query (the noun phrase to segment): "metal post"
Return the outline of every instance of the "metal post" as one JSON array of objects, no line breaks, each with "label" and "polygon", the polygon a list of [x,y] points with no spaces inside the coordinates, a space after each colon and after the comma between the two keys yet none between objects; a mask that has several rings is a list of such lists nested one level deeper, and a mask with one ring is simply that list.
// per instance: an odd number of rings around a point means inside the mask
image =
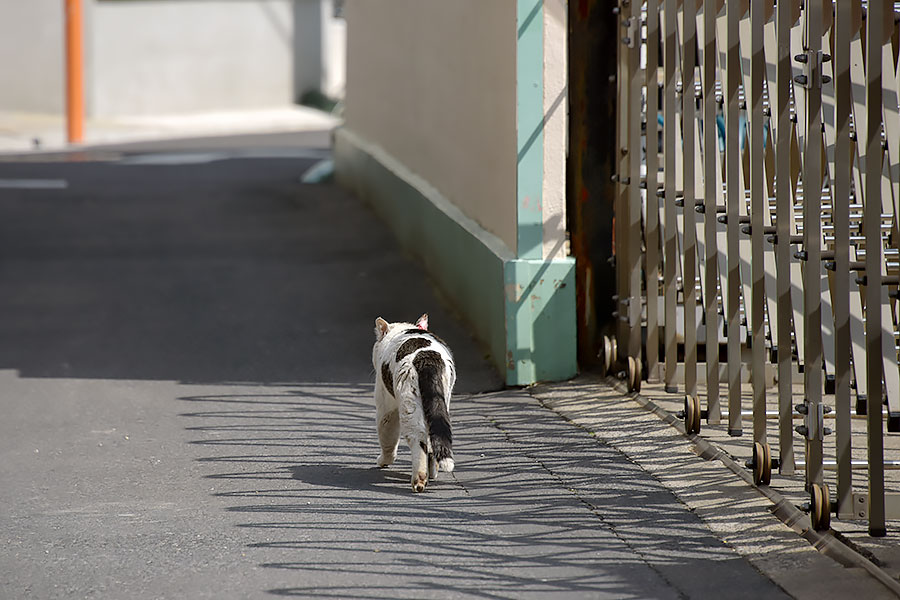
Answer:
[{"label": "metal post", "polygon": [[865,140],[866,169],[864,221],[866,244],[866,348],[868,385],[868,417],[867,421],[869,476],[869,535],[880,537],[886,535],[885,518],[883,430],[882,402],[883,398],[882,373],[882,317],[880,304],[882,279],[883,245],[881,234],[881,178],[883,153],[881,137],[882,89],[882,50],[887,17],[886,2],[882,0],[869,1],[866,24],[866,108],[867,134]]},{"label": "metal post", "polygon": [[611,261],[616,183],[611,178],[616,173],[618,152],[615,136],[609,136],[610,124],[616,122],[618,112],[616,71],[619,22],[613,15],[609,2],[590,0],[586,5],[569,2],[568,66],[569,158],[567,191],[572,253],[576,259],[576,297],[579,332],[579,364],[584,368],[598,363],[598,350],[604,348],[602,332],[609,335],[616,291],[615,267]]},{"label": "metal post", "polygon": [[616,196],[614,211],[614,238],[613,242],[616,278],[616,322],[615,335],[618,348],[627,349],[628,330],[627,326],[629,302],[628,297],[629,286],[628,277],[627,246],[626,238],[628,229],[628,189],[623,183],[629,172],[628,151],[627,147],[629,130],[630,104],[630,53],[622,41],[629,25],[628,13],[623,12],[624,2],[620,2],[618,8],[619,12],[618,19],[619,23],[617,51],[619,59],[617,63],[617,93],[618,111],[616,141],[618,158]]},{"label": "metal post", "polygon": [[659,0],[647,0],[646,87],[646,223],[645,231],[646,243],[646,257],[647,334],[646,343],[647,375],[655,380],[658,366],[659,352],[659,250],[660,246],[658,180],[658,107],[659,85],[658,77],[659,53]]},{"label": "metal post", "polygon": [[684,0],[683,5],[682,98],[684,189],[684,253],[683,280],[684,312],[684,365],[685,393],[695,398],[697,394],[697,331],[696,312],[697,308],[696,283],[697,248],[695,199],[695,153],[696,101],[695,97],[696,35],[696,0]]},{"label": "metal post", "polygon": [[718,261],[716,208],[718,179],[716,172],[718,168],[718,155],[715,88],[716,54],[715,34],[716,30],[717,0],[705,0],[703,6],[703,119],[704,203],[705,271],[704,276],[705,294],[707,405],[707,419],[710,424],[717,424],[721,418],[719,395],[718,285],[717,265]]},{"label": "metal post", "polygon": [[677,392],[676,377],[677,362],[676,313],[677,292],[676,271],[678,259],[676,218],[675,162],[676,144],[681,142],[676,139],[676,36],[676,0],[664,0],[664,95],[663,99],[664,113],[664,174],[665,178],[664,197],[665,240],[664,283],[665,325],[664,336],[665,356],[664,385],[667,392]]},{"label": "metal post", "polygon": [[839,514],[852,514],[851,423],[850,353],[851,341],[850,327],[849,218],[851,164],[850,147],[850,115],[852,104],[850,73],[850,44],[853,26],[850,3],[839,2],[835,4],[835,17],[832,62],[835,106],[834,111],[834,164],[831,175],[832,219],[834,226],[834,243],[833,310],[835,325],[836,370],[835,375],[835,423],[837,478],[836,500]]},{"label": "metal post", "polygon": [[727,296],[726,300],[727,324],[728,392],[728,431],[730,435],[742,435],[741,409],[741,365],[740,306],[741,296],[739,207],[744,195],[744,188],[740,173],[741,160],[739,134],[739,121],[740,111],[739,92],[741,77],[739,25],[745,11],[740,1],[727,2],[727,39],[725,97],[726,134],[725,139],[726,174],[727,248]]},{"label": "metal post", "polygon": [[643,77],[640,70],[641,30],[641,3],[636,0],[630,0],[625,7],[630,10],[629,23],[624,40],[629,65],[628,84],[630,90],[628,96],[628,135],[627,140],[628,178],[628,222],[627,237],[623,244],[627,246],[627,258],[622,267],[628,269],[628,356],[635,358],[640,368],[642,354],[641,347],[642,329],[641,324],[642,302],[642,255],[640,167],[641,163],[641,122]]},{"label": "metal post", "polygon": [[750,43],[750,87],[748,100],[750,133],[749,140],[751,217],[751,376],[754,419],[753,429],[754,441],[762,444],[766,443],[766,422],[765,418],[766,402],[765,379],[765,282],[763,219],[767,198],[764,176],[763,119],[763,81],[765,77],[765,62],[763,37],[765,21],[764,2],[751,2],[750,9],[751,36]]},{"label": "metal post", "polygon": [[82,5],[81,0],[65,0],[65,58],[66,92],[67,137],[70,144],[74,144],[83,142],[84,120],[83,30]]},{"label": "metal post", "polygon": [[804,382],[807,410],[807,451],[806,478],[807,486],[821,485],[823,481],[822,460],[823,433],[818,417],[822,401],[823,383],[823,371],[821,285],[821,219],[822,161],[821,72],[822,2],[818,0],[806,3],[804,40],[807,72],[805,86],[807,127],[804,152],[803,171],[804,202],[803,207],[803,249],[806,261],[803,272],[804,307],[806,322],[806,338],[804,362]]},{"label": "metal post", "polygon": [[793,198],[791,186],[791,152],[792,126],[790,120],[790,102],[792,79],[792,66],[790,54],[790,30],[796,21],[795,2],[778,2],[776,19],[777,58],[776,88],[774,98],[776,121],[774,146],[776,157],[775,175],[776,185],[776,213],[777,225],[776,256],[778,311],[778,337],[777,342],[779,417],[779,469],[782,474],[792,474],[796,466],[793,448],[792,346],[791,333],[791,319],[792,315],[790,265],[791,259],[791,248],[790,241],[793,217]]},{"label": "metal post", "polygon": [[[862,42],[862,31],[864,26],[862,18],[862,4],[860,0],[850,0],[853,21],[850,50],[850,74],[853,99],[853,120],[855,128],[856,140],[853,153],[855,160],[851,160],[857,200],[861,203],[865,203],[866,155],[865,142],[867,134],[865,69],[863,69],[865,49]],[[850,293],[851,329],[851,351],[853,359],[857,401],[856,412],[861,415],[866,413],[869,386],[866,365],[866,344],[865,340],[864,299],[865,287],[860,285],[852,285]],[[860,260],[861,249],[857,243],[850,247],[850,260]]]}]

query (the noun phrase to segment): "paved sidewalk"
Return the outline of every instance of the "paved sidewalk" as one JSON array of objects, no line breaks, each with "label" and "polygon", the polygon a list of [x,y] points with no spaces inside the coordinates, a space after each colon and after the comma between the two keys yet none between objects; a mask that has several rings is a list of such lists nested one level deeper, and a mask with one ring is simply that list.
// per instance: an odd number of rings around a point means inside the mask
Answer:
[{"label": "paved sidewalk", "polygon": [[[895,594],[900,595],[900,532],[895,521],[888,521],[886,537],[870,537],[865,519],[841,519],[832,514],[830,531],[822,535],[810,530],[809,517],[796,508],[809,503],[809,494],[805,489],[804,470],[799,466],[794,474],[787,476],[773,471],[771,484],[759,490],[760,499],[771,512],[779,514],[797,533],[843,564],[862,565],[886,581]],[[597,389],[599,398],[620,396],[627,405],[640,406],[644,412],[655,414],[649,419],[669,423],[676,435],[682,435],[688,448],[693,452],[706,456],[732,472],[732,479],[752,487],[752,476],[745,463],[752,458],[752,422],[744,421],[744,436],[729,436],[726,413],[720,424],[710,425],[704,419],[699,436],[684,436],[683,421],[675,415],[683,409],[683,394],[666,393],[661,383],[643,383],[640,395],[631,400],[620,381],[610,376],[602,385],[596,381],[585,382],[576,390],[568,388],[570,394],[584,399],[592,388]],[[866,458],[865,419],[852,418],[853,435],[852,446],[853,458],[864,462]],[[885,460],[896,460],[900,455],[900,435],[885,433]],[[900,492],[900,471],[887,469],[885,473],[885,488],[888,493]],[[867,492],[866,470],[855,470],[853,476],[854,492]],[[767,431],[769,443],[778,450],[778,419],[769,419]],[[825,458],[835,460],[835,436],[828,436],[825,445]],[[793,445],[797,461],[805,460],[805,447],[798,435]],[[833,499],[836,489],[836,471],[825,470],[825,481],[830,487]],[[777,413],[778,394],[770,393],[767,398],[770,411]],[[601,401],[595,409],[598,413],[606,413],[607,402]],[[751,390],[746,386],[744,406],[751,404]],[[803,398],[802,385],[795,385],[795,398]],[[699,397],[705,399],[706,387],[700,385]]]},{"label": "paved sidewalk", "polygon": [[586,375],[570,382],[537,385],[530,391],[541,403],[590,433],[599,440],[614,447],[660,481],[705,522],[714,533],[795,597],[825,598],[870,597],[900,597],[899,559],[895,529],[885,538],[869,538],[858,522],[833,522],[834,532],[818,533],[811,530],[808,516],[798,508],[805,498],[800,485],[785,490],[783,478],[777,478],[770,487],[754,488],[738,441],[708,427],[702,436],[686,436],[681,420],[676,417],[677,395],[663,393],[661,385],[644,384],[640,395],[631,394],[615,379]]},{"label": "paved sidewalk", "polygon": [[214,136],[327,130],[335,126],[340,119],[321,111],[303,106],[289,105],[279,107],[211,112],[86,119],[83,144],[71,148],[67,142],[65,116],[61,114],[45,114],[8,111],[0,111],[0,155],[42,152],[52,152],[105,145]]}]

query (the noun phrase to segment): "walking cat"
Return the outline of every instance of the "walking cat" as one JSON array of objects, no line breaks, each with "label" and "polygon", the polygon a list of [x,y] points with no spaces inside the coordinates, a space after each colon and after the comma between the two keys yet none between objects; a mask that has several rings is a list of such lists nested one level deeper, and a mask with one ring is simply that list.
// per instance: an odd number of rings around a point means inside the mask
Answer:
[{"label": "walking cat", "polygon": [[373,349],[373,366],[376,372],[375,398],[377,426],[381,452],[376,462],[380,468],[394,463],[400,435],[404,438],[412,453],[412,469],[411,482],[414,492],[423,492],[429,479],[436,478],[439,468],[447,472],[453,471],[452,436],[449,409],[451,395],[456,379],[456,371],[451,351],[443,341],[428,331],[428,316],[424,313],[415,324],[402,322],[390,323],[379,317],[375,321],[375,343]]}]

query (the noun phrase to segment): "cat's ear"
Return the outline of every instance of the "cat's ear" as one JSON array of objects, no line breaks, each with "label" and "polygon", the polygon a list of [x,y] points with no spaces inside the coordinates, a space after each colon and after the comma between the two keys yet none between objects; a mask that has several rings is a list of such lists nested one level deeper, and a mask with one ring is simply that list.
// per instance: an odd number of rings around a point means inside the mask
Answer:
[{"label": "cat's ear", "polygon": [[416,326],[420,329],[427,330],[428,328],[428,317],[427,313],[421,316],[416,322]]},{"label": "cat's ear", "polygon": [[376,341],[381,341],[388,331],[389,325],[387,321],[380,317],[375,319],[375,331]]}]

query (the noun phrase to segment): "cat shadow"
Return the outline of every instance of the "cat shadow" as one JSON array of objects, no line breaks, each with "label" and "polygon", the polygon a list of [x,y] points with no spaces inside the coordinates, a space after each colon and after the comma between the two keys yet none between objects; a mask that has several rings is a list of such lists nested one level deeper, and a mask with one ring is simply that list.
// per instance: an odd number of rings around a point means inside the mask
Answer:
[{"label": "cat shadow", "polygon": [[354,490],[365,490],[398,495],[409,495],[410,478],[408,473],[375,467],[350,467],[328,464],[324,465],[300,465],[285,467],[291,474],[292,478],[310,485],[320,487],[330,487]]}]

